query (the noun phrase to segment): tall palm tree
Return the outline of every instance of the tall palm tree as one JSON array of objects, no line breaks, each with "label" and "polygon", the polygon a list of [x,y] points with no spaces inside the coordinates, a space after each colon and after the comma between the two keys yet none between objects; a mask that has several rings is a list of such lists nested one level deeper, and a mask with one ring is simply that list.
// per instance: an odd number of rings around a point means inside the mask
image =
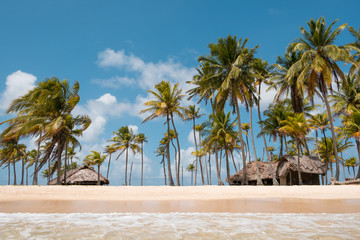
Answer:
[{"label": "tall palm tree", "polygon": [[120,151],[120,153],[117,158],[118,158],[125,152],[126,155],[125,160],[125,186],[127,186],[127,175],[128,169],[127,171],[128,165],[128,154],[130,149],[132,151],[134,155],[141,150],[140,149],[140,148],[136,141],[136,136],[133,132],[132,129],[127,126],[123,126],[115,132],[112,132],[116,135],[110,140],[115,143],[112,145],[115,149]]},{"label": "tall palm tree", "polygon": [[100,168],[102,164],[105,160],[106,159],[106,155],[101,155],[101,153],[96,151],[92,151],[91,150],[92,154],[87,155],[84,160],[84,164],[87,165],[91,166],[92,165],[96,165],[98,169],[98,178],[97,185],[100,185]]},{"label": "tall palm tree", "polygon": [[104,153],[108,155],[109,157],[108,165],[107,169],[107,173],[106,178],[109,179],[109,172],[111,160],[112,152],[113,154],[116,150],[116,148],[112,145],[107,145],[106,147],[105,145]]},{"label": "tall palm tree", "polygon": [[[340,26],[333,31],[332,28],[337,21],[337,20],[327,26],[324,17],[320,17],[316,22],[313,18],[307,23],[310,30],[309,32],[300,26],[302,37],[293,43],[291,46],[294,51],[299,51],[303,52],[301,59],[297,62],[288,70],[287,77],[292,79],[301,69],[298,79],[299,83],[305,83],[308,87],[308,93],[310,97],[313,97],[317,86],[321,96],[324,101],[330,121],[330,128],[333,140],[335,137],[335,133],[331,110],[328,99],[328,90],[331,86],[333,79],[338,80],[339,78],[344,81],[345,77],[343,73],[337,64],[337,61],[343,61],[347,62],[351,60],[350,53],[344,48],[340,48],[334,44],[336,38],[346,26],[348,24],[344,24]],[[334,140],[334,150],[336,165],[336,170],[335,179],[339,181],[339,161],[336,143]]]},{"label": "tall palm tree", "polygon": [[[198,148],[196,136],[196,124],[195,119],[199,118],[204,114],[199,114],[200,109],[198,108],[196,109],[195,105],[189,105],[188,108],[185,109],[186,120],[191,120],[193,123],[193,133],[195,146],[195,150],[197,153],[198,149]],[[195,171],[195,183],[194,183],[196,186],[197,175],[197,171],[198,157],[196,154]],[[201,175],[202,185],[205,185],[204,177],[202,167],[200,161],[200,165]]]},{"label": "tall palm tree", "polygon": [[162,156],[162,159],[160,163],[161,164],[163,165],[164,181],[164,185],[167,185],[166,178],[165,162],[164,160],[166,153],[166,148],[167,150],[166,146],[167,144],[160,143],[160,145],[155,152],[156,153],[157,153],[156,157],[161,156]]},{"label": "tall palm tree", "polygon": [[[172,87],[169,81],[163,81],[155,85],[155,91],[148,90],[148,92],[152,94],[155,99],[145,103],[145,106],[149,106],[149,108],[143,110],[139,113],[144,113],[151,112],[151,115],[146,118],[143,122],[154,119],[160,116],[162,117],[166,117],[167,129],[168,136],[167,151],[167,159],[168,171],[169,185],[174,186],[171,172],[170,153],[169,147],[170,141],[170,118],[174,127],[175,127],[173,120],[173,116],[176,115],[184,119],[182,112],[184,108],[180,106],[180,102],[184,95],[181,94],[182,90],[178,88],[178,82]],[[177,137],[178,149],[178,166],[180,162],[180,148],[178,139]],[[176,171],[177,184],[180,185],[179,172],[180,171]],[[177,136],[176,130],[174,129]]]},{"label": "tall palm tree", "polygon": [[[213,43],[209,44],[210,56],[203,56],[199,57],[199,62],[208,62],[211,68],[215,69],[214,79],[221,79],[221,83],[220,88],[216,86],[218,91],[216,97],[218,111],[222,111],[228,99],[234,111],[237,115],[238,126],[239,130],[239,138],[241,147],[244,167],[246,163],[244,144],[245,145],[242,137],[241,120],[238,100],[245,104],[246,110],[249,104],[250,95],[252,92],[253,86],[251,86],[250,81],[253,76],[251,70],[255,52],[258,47],[251,49],[246,48],[247,38],[242,43],[242,38],[238,41],[236,35],[235,37],[229,36],[226,38],[219,38],[217,43]],[[244,171],[242,184],[247,184],[247,178],[246,167]]]},{"label": "tall palm tree", "polygon": [[147,138],[144,133],[139,133],[136,137],[135,141],[140,144],[141,148],[141,186],[143,186],[143,143],[148,141],[145,139],[147,139]]},{"label": "tall palm tree", "polygon": [[350,178],[352,178],[350,173],[350,169],[349,168],[352,167],[353,171],[353,179],[355,179],[355,166],[359,165],[358,164],[357,158],[355,157],[349,157],[351,158],[345,159],[345,165],[348,169],[349,177]]},{"label": "tall palm tree", "polygon": [[299,184],[302,185],[302,180],[300,168],[300,148],[301,144],[305,141],[306,136],[310,131],[312,128],[305,118],[303,113],[296,113],[295,112],[294,117],[289,116],[287,120],[282,121],[283,126],[278,131],[283,132],[293,137],[296,143],[297,149],[298,161],[297,168],[298,172]]}]

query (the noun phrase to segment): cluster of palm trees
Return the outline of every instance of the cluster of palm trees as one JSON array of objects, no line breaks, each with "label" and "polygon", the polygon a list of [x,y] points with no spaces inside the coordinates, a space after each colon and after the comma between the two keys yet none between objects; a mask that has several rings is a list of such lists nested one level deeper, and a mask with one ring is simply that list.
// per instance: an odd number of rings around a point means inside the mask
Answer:
[{"label": "cluster of palm trees", "polygon": [[[199,137],[203,136],[205,141],[196,138],[196,130],[195,119],[200,116],[195,106],[183,107],[180,103],[185,96],[175,83],[174,87],[166,80],[155,85],[155,91],[148,91],[155,99],[144,104],[149,107],[140,113],[152,113],[143,122],[159,117],[166,117],[167,132],[161,141],[157,153],[163,157],[162,162],[166,179],[165,168],[167,164],[167,177],[169,185],[174,185],[171,169],[170,145],[172,145],[171,131],[174,131],[178,156],[174,158],[177,185],[179,185],[180,153],[179,141],[174,122],[174,116],[193,121],[196,160],[187,167],[188,171],[197,173],[200,167],[202,184],[209,183],[211,170],[210,157],[215,156],[216,172],[219,186],[224,184],[221,178],[221,158],[225,156],[226,176],[230,176],[230,160],[231,158],[236,172],[238,168],[233,158],[233,150],[240,152],[243,167],[251,157],[247,134],[250,133],[253,159],[257,163],[258,159],[254,138],[252,116],[253,107],[257,108],[261,132],[258,136],[263,136],[264,147],[268,161],[276,160],[284,154],[297,154],[299,162],[301,154],[311,154],[320,156],[323,161],[328,163],[333,176],[332,163],[336,166],[334,178],[339,181],[340,163],[344,166],[356,166],[358,162],[354,158],[342,159],[342,152],[351,146],[349,139],[354,138],[360,155],[360,70],[360,28],[357,32],[351,27],[347,28],[355,38],[354,42],[341,46],[335,44],[336,37],[347,27],[346,23],[334,29],[337,20],[327,26],[325,18],[321,17],[317,20],[311,19],[307,24],[309,29],[301,28],[301,37],[290,44],[283,57],[278,57],[276,64],[269,66],[267,62],[255,57],[257,47],[247,48],[247,39],[239,39],[235,36],[219,38],[217,43],[209,44],[210,55],[198,57],[199,65],[197,73],[189,83],[193,86],[187,93],[189,98],[198,97],[199,102],[210,102],[212,111],[208,121],[198,126],[202,126]],[[260,105],[261,87],[263,83],[277,92],[274,102],[264,113],[265,119],[262,120]],[[280,139],[279,155],[273,155],[274,148],[267,146],[266,135],[275,140]],[[243,105],[249,113],[249,123],[243,124],[239,105]],[[324,103],[325,112],[313,116],[314,110],[321,111],[321,106],[313,104],[315,95]],[[320,140],[311,138],[309,133],[313,130],[320,130],[324,137]],[[340,62],[350,64],[349,74],[345,75],[339,66]],[[243,184],[247,184],[246,168],[243,168]],[[337,117],[342,122],[337,128],[333,125]],[[257,184],[262,184],[257,165]],[[231,113],[226,111],[231,109],[235,116],[235,120],[231,120]],[[325,133],[328,128],[332,137],[327,137]],[[247,144],[243,138],[243,134],[246,134]],[[298,168],[300,185],[302,179]],[[310,149],[310,141],[315,148]],[[356,176],[360,177],[360,170]],[[274,184],[278,183],[274,177]],[[333,88],[337,85],[337,91]]]},{"label": "cluster of palm trees", "polygon": [[106,178],[109,178],[109,174],[112,154],[118,152],[117,160],[125,152],[125,167],[124,180],[125,178],[124,186],[131,185],[131,177],[133,164],[133,160],[131,163],[130,174],[128,178],[128,170],[129,150],[134,155],[141,152],[141,180],[140,185],[143,186],[143,175],[144,163],[143,146],[144,142],[147,142],[147,138],[144,133],[135,134],[132,129],[128,126],[124,126],[114,132],[114,137],[108,141],[114,143],[105,147],[104,151],[105,155],[101,155],[101,153],[96,151],[91,151],[92,153],[85,157],[84,161],[83,161],[85,165],[96,165],[98,169],[98,185],[100,185],[100,168],[104,161],[109,157]]},{"label": "cluster of palm trees", "polygon": [[[307,29],[301,27],[301,37],[289,45],[284,56],[277,58],[276,64],[271,65],[255,56],[259,45],[252,48],[247,47],[248,40],[229,35],[225,38],[219,38],[218,42],[209,44],[209,54],[198,58],[197,73],[189,83],[192,88],[184,94],[177,83],[173,85],[168,81],[160,81],[150,93],[154,99],[145,103],[146,108],[139,113],[148,114],[143,123],[159,117],[165,118],[166,131],[155,153],[161,157],[165,185],[182,185],[180,174],[184,162],[181,158],[180,136],[175,124],[175,117],[192,122],[195,161],[186,166],[186,170],[195,175],[194,184],[197,185],[197,174],[200,174],[201,185],[212,184],[212,162],[215,163],[217,185],[223,185],[221,166],[225,165],[226,177],[230,177],[232,167],[236,171],[252,160],[256,163],[258,185],[262,184],[258,164],[259,160],[265,161],[265,152],[267,161],[275,161],[285,154],[298,155],[298,166],[300,166],[300,155],[316,155],[328,164],[332,178],[339,180],[341,162],[343,167],[343,177],[347,166],[349,178],[360,178],[360,170],[354,173],[359,161],[354,157],[344,159],[342,153],[352,145],[350,139],[354,139],[360,157],[360,29],[347,28],[355,39],[352,43],[341,46],[335,45],[335,39],[348,26],[344,24],[334,29],[335,21],[328,25],[322,16],[318,20],[310,19]],[[62,172],[66,176],[66,171],[74,155],[74,149],[81,146],[76,138],[92,123],[87,116],[73,116],[71,112],[79,101],[79,85],[77,81],[71,88],[67,80],[59,81],[56,77],[41,82],[27,94],[13,101],[7,112],[18,115],[7,121],[8,125],[1,135],[0,166],[7,166],[10,175],[10,167],[18,161],[22,162],[22,183],[24,183],[24,173],[32,165],[34,169],[33,184],[37,184],[38,172],[47,163],[47,174],[49,178],[56,170],[58,185]],[[135,134],[129,126],[125,126],[114,132],[114,138],[109,140],[112,144],[105,147],[104,154],[94,151],[84,159],[85,164],[98,166],[98,171],[108,156],[107,175],[108,179],[112,153],[119,152],[118,157],[125,153],[125,185],[131,185],[132,162],[128,171],[129,152],[133,154],[141,153],[141,185],[143,185],[143,144],[146,140],[145,134]],[[210,103],[211,113],[205,122],[199,124],[195,123],[201,116],[199,107],[192,105],[186,107],[181,104],[186,99],[198,98],[198,103]],[[275,89],[277,93],[273,103],[261,114],[261,90],[264,83],[268,89]],[[256,148],[252,112],[256,107],[260,132],[257,136],[263,138],[263,157],[258,157]],[[26,147],[18,143],[20,138],[32,137],[37,139],[37,150],[26,151]],[[267,145],[267,137],[280,144],[278,154],[274,154],[275,148]],[[244,124],[240,110],[241,105],[249,112],[249,118]],[[347,63],[349,67],[347,74],[339,67],[339,63]],[[243,184],[248,184],[246,168],[243,168]],[[234,156],[235,151],[241,158],[241,165]],[[317,99],[325,105],[313,104]],[[331,136],[325,135],[328,129]],[[313,131],[316,137],[310,137]],[[301,175],[298,169],[300,185]],[[272,181],[277,184],[275,176]],[[175,182],[172,176],[175,171]],[[335,162],[335,174],[333,168]]]},{"label": "cluster of palm trees", "polygon": [[[67,80],[60,81],[57,77],[53,77],[40,82],[36,87],[23,96],[14,100],[8,108],[7,112],[16,114],[17,116],[4,122],[9,124],[1,134],[1,150],[0,148],[1,159],[0,166],[8,167],[10,180],[10,166],[13,165],[14,177],[14,184],[16,184],[16,176],[15,163],[20,160],[22,164],[22,177],[21,184],[24,184],[24,169],[34,165],[33,180],[33,184],[38,184],[38,173],[46,163],[48,167],[47,171],[48,181],[53,174],[57,171],[57,183],[60,184],[60,176],[63,172],[66,175],[69,163],[68,149],[73,149],[81,146],[76,137],[81,136],[91,123],[90,117],[83,115],[73,116],[72,111],[80,100],[78,93],[80,85],[76,81],[72,87]],[[37,149],[27,151],[25,145],[19,143],[19,139],[29,137],[36,138]]]}]

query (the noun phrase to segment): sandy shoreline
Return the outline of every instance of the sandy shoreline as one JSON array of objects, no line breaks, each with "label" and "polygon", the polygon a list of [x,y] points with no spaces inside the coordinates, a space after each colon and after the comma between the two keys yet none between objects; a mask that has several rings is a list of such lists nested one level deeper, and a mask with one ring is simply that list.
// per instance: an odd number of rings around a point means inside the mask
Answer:
[{"label": "sandy shoreline", "polygon": [[138,187],[134,186],[129,187],[121,186],[0,186],[0,212],[66,213],[71,212],[197,212],[233,212],[296,213],[360,213],[360,186],[250,186],[207,186],[185,187],[151,186]]}]

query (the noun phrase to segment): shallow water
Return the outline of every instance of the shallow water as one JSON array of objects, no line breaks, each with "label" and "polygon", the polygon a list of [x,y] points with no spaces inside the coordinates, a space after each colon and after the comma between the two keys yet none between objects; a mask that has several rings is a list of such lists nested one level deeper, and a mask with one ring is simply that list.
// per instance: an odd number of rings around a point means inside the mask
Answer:
[{"label": "shallow water", "polygon": [[108,213],[104,214],[90,213],[50,214],[10,213],[0,213],[0,239],[129,239],[360,239],[360,214],[291,214],[257,213]]}]

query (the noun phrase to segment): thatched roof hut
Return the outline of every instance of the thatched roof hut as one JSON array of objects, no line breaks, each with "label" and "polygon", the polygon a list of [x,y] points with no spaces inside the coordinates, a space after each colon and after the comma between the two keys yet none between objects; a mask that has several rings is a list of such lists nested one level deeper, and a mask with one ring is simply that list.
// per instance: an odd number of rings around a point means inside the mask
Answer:
[{"label": "thatched roof hut", "polygon": [[[322,162],[318,157],[310,156],[300,156],[300,168],[302,180],[304,185],[320,185],[319,175],[323,175],[326,173],[327,169],[326,163]],[[277,176],[279,176],[281,185],[291,185],[299,183],[297,165],[298,167],[298,161],[297,156],[284,155],[279,159],[279,163],[277,169]]]},{"label": "thatched roof hut", "polygon": [[[260,172],[260,176],[262,180],[264,185],[273,185],[273,176],[276,176],[277,162],[264,162],[258,161],[259,170]],[[248,184],[251,185],[256,185],[257,179],[256,162],[252,161],[252,162],[247,163],[246,167],[247,173]],[[241,185],[243,177],[243,169],[238,172],[231,176],[230,175],[230,180],[226,179],[227,182],[231,185]]]},{"label": "thatched roof hut", "polygon": [[[81,167],[67,171],[66,178],[66,184],[69,185],[96,185],[98,180],[98,172],[93,169],[92,167],[87,166],[83,166]],[[109,184],[109,180],[100,174],[100,185]],[[56,177],[47,184],[50,185],[56,185],[57,181]],[[64,179],[64,175],[60,176],[61,181],[61,185],[65,185]]]}]

